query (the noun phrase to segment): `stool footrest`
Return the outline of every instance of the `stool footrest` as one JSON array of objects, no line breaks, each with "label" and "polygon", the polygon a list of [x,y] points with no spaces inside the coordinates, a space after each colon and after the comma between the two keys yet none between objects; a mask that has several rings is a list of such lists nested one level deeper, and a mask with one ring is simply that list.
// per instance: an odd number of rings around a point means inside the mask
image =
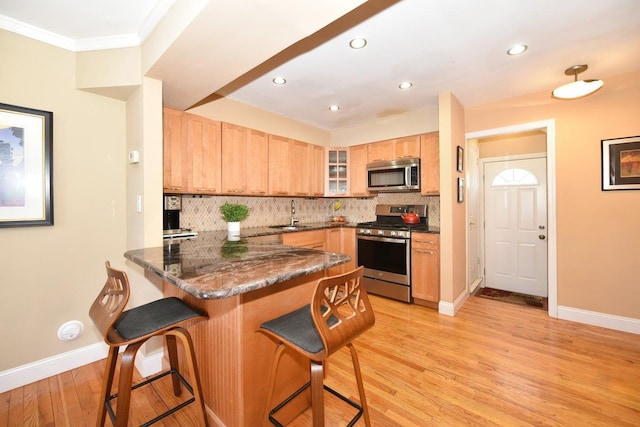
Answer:
[{"label": "stool footrest", "polygon": [[[147,427],[174,413],[195,401],[195,396],[192,387],[182,375],[181,373],[174,369],[172,369],[154,376],[131,387],[132,391],[149,384],[171,374],[176,376],[193,397],[166,411],[141,425],[141,427]],[[116,414],[111,404],[111,400],[117,399],[118,395],[117,393],[109,396],[104,403],[111,419],[115,426],[116,418]]]},{"label": "stool footrest", "polygon": [[[279,421],[275,419],[275,414],[305,390],[311,386],[311,382],[309,381],[289,396],[269,412],[269,420],[275,427],[285,427]],[[332,394],[348,404],[359,411],[346,426],[351,427],[359,420],[363,413],[363,409],[361,405],[353,401],[326,385],[323,385],[324,390],[328,391]]]}]

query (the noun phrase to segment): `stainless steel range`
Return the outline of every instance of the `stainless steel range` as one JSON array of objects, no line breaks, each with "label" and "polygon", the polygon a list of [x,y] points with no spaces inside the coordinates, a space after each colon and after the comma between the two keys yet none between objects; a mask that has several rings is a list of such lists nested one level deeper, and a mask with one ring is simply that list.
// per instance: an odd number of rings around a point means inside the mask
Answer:
[{"label": "stainless steel range", "polygon": [[[382,204],[376,206],[376,221],[357,224],[356,236],[357,240],[357,264],[365,266],[363,282],[368,292],[406,302],[411,302],[411,259],[410,242],[412,230],[423,231],[427,229],[427,205],[392,205]],[[402,217],[408,213],[415,213],[419,218],[419,224],[405,224]]]}]

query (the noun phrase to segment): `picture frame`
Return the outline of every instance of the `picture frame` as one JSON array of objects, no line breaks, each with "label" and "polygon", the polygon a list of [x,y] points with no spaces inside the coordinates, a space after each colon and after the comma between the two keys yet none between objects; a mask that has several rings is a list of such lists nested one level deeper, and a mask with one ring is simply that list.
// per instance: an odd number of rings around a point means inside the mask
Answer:
[{"label": "picture frame", "polygon": [[464,201],[464,179],[458,176],[457,181],[457,202],[459,203],[463,203]]},{"label": "picture frame", "polygon": [[602,176],[602,191],[617,190],[636,190],[640,189],[640,136],[627,137],[601,140]]},{"label": "picture frame", "polygon": [[53,182],[52,178],[53,166],[53,112],[0,103],[0,227],[53,226]]},{"label": "picture frame", "polygon": [[458,172],[463,172],[464,170],[464,148],[460,146],[457,146],[457,154],[456,156],[457,166],[456,168]]}]

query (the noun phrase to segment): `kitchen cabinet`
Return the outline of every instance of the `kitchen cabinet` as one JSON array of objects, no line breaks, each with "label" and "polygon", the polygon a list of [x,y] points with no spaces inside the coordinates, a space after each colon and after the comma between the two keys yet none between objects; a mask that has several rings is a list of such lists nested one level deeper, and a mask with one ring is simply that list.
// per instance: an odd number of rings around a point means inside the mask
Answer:
[{"label": "kitchen cabinet", "polygon": [[282,236],[282,240],[283,244],[293,246],[326,251],[326,237],[325,228],[320,230],[302,231],[291,233],[284,233]]},{"label": "kitchen cabinet", "polygon": [[421,157],[421,195],[439,195],[440,183],[439,170],[440,172],[439,161],[439,132],[435,131],[427,134],[420,135]]},{"label": "kitchen cabinet", "polygon": [[437,308],[439,301],[440,294],[439,290],[440,286],[439,265],[439,235],[428,233],[412,232],[411,245],[411,271],[412,295],[414,303]]},{"label": "kitchen cabinet", "polygon": [[221,167],[221,122],[186,113],[187,127],[186,126],[187,148],[187,185],[186,192],[197,194],[219,194],[221,191],[221,177],[220,173]]},{"label": "kitchen cabinet", "polygon": [[222,167],[221,187],[223,193],[227,194],[232,193],[238,193],[242,194],[246,191],[247,171],[247,137],[246,128],[228,123],[222,123],[222,132],[221,151],[223,160]]},{"label": "kitchen cabinet", "polygon": [[368,149],[367,145],[357,145],[349,148],[349,181],[350,195],[356,197],[367,197],[371,195],[367,189],[368,185],[368,181],[366,168],[368,155]]},{"label": "kitchen cabinet", "polygon": [[269,194],[275,196],[285,196],[290,194],[290,172],[291,166],[289,162],[289,155],[290,139],[275,135],[269,135],[269,178],[268,180]]},{"label": "kitchen cabinet", "polygon": [[324,154],[325,150],[324,147],[313,144],[308,144],[308,149],[309,153],[308,157],[309,189],[309,196],[314,197],[320,197],[324,196]]},{"label": "kitchen cabinet", "polygon": [[394,139],[394,159],[419,158],[421,154],[421,136],[419,135],[412,136]]},{"label": "kitchen cabinet", "polygon": [[350,165],[349,162],[349,148],[326,148],[326,164],[325,162],[326,178],[325,195],[329,197],[344,196],[348,195],[349,189],[349,183],[348,174]]},{"label": "kitchen cabinet", "polygon": [[330,228],[326,230],[326,251],[345,254],[351,257],[351,261],[347,263],[334,267],[328,269],[328,274],[333,275],[345,273],[350,271],[356,268],[356,244],[355,229],[351,228],[342,227],[338,228]]},{"label": "kitchen cabinet", "polygon": [[386,140],[368,144],[368,163],[383,161],[387,161],[394,160],[395,157],[394,152],[394,140]]},{"label": "kitchen cabinet", "polygon": [[415,136],[410,136],[375,142],[368,144],[368,163],[383,161],[399,160],[409,158],[420,158],[421,142],[420,135],[413,135]]},{"label": "kitchen cabinet", "polygon": [[268,137],[266,133],[236,125],[222,122],[222,139],[221,143],[222,165],[221,189],[223,194],[266,195],[268,190]]},{"label": "kitchen cabinet", "polygon": [[163,191],[166,193],[182,193],[186,188],[186,175],[184,169],[186,166],[186,144],[183,144],[183,135],[185,134],[186,120],[183,120],[185,113],[181,111],[165,107],[163,109]]},{"label": "kitchen cabinet", "polygon": [[[268,191],[269,173],[269,147],[268,134],[260,131],[247,128],[247,156],[246,161],[247,169],[247,178],[246,193],[250,195],[267,195]],[[227,160],[223,156],[223,161]]]},{"label": "kitchen cabinet", "polygon": [[296,140],[290,140],[288,158],[286,166],[290,175],[289,180],[289,194],[302,197],[309,195],[310,189],[310,183],[309,176],[314,173],[309,168],[309,144]]}]

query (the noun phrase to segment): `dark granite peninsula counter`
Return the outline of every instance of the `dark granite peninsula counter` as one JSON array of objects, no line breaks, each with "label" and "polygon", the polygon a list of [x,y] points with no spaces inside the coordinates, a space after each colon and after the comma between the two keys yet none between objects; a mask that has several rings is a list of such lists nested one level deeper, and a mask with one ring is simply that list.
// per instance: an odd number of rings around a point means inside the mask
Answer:
[{"label": "dark granite peninsula counter", "polygon": [[[166,241],[163,247],[127,251],[125,257],[162,278],[164,295],[181,298],[191,305],[206,312],[209,318],[188,328],[192,336],[199,368],[209,425],[234,427],[263,425],[262,415],[267,404],[265,388],[273,359],[276,343],[262,333],[256,332],[260,324],[309,303],[317,280],[325,276],[326,269],[349,261],[349,256],[269,242],[278,234],[268,230],[251,230],[238,242],[227,242],[226,232],[203,232],[196,239]],[[308,381],[309,361],[290,353],[281,359],[276,389],[270,407],[275,405]],[[278,413],[280,420],[287,423],[310,404],[307,392]]]},{"label": "dark granite peninsula counter", "polygon": [[199,299],[217,299],[245,293],[320,271],[349,261],[351,257],[341,254],[331,253],[267,242],[261,242],[253,237],[267,235],[259,234],[236,241],[228,241],[226,232],[206,232],[194,239],[166,241],[163,247],[132,250],[125,253],[125,257],[137,264],[159,275],[166,281],[180,288]]}]

